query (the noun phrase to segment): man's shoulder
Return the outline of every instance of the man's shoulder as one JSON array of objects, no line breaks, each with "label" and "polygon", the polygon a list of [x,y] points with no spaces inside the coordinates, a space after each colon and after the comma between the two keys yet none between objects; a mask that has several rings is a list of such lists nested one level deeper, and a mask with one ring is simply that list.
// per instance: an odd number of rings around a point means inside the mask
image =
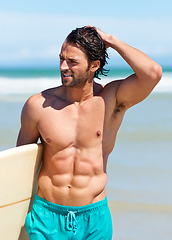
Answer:
[{"label": "man's shoulder", "polygon": [[36,103],[40,102],[43,98],[42,93],[38,93],[38,94],[33,95],[28,98],[26,102],[26,105],[29,106],[35,105]]},{"label": "man's shoulder", "polygon": [[104,87],[105,91],[106,89],[110,90],[110,89],[114,90],[118,89],[119,86],[122,80],[114,80],[112,81],[107,83]]},{"label": "man's shoulder", "polygon": [[105,85],[101,85],[101,89],[102,88],[100,92],[100,96],[101,94],[102,96],[103,97],[109,96],[108,97],[111,95],[116,96],[116,93],[121,82],[121,80],[115,80],[110,82],[109,82],[106,84]]},{"label": "man's shoulder", "polygon": [[56,87],[44,90],[45,91],[41,92],[41,97],[45,99],[50,99],[60,97],[63,91],[63,86],[59,86],[57,87]]},{"label": "man's shoulder", "polygon": [[59,94],[60,96],[60,91],[61,87],[53,87],[55,88],[51,88],[44,90],[41,92],[33,95],[28,98],[27,102],[31,104],[34,103],[43,101],[48,98],[53,98],[58,96]]},{"label": "man's shoulder", "polygon": [[25,103],[22,110],[22,115],[26,116],[30,116],[36,113],[37,112],[39,111],[37,110],[41,108],[42,97],[40,92],[39,94],[36,94],[29,97]]}]

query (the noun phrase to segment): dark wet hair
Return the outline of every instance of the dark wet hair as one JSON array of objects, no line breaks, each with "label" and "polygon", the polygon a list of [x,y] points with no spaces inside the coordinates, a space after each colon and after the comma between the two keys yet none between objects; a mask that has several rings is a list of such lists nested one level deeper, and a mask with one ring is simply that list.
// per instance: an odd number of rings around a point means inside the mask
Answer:
[{"label": "dark wet hair", "polygon": [[80,27],[82,28],[77,28],[74,30],[67,36],[66,40],[68,43],[72,43],[81,46],[87,57],[89,63],[91,63],[91,61],[100,60],[100,65],[99,69],[95,72],[94,77],[100,79],[99,74],[106,76],[109,71],[109,70],[104,69],[105,64],[107,64],[108,53],[107,53],[105,45],[100,36],[94,27]]}]

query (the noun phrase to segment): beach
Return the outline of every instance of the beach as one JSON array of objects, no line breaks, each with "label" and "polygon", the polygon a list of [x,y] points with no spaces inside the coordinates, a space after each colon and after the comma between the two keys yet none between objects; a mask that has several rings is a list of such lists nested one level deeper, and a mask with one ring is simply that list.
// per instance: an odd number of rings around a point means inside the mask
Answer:
[{"label": "beach", "polygon": [[[148,98],[127,111],[120,129],[118,133],[116,143],[113,152],[110,154],[107,171],[108,177],[108,183],[106,189],[113,221],[114,234],[113,240],[172,240],[172,145],[172,69],[164,69],[163,75],[162,79]],[[0,69],[0,151],[13,147],[15,147],[17,137],[20,126],[20,116],[23,105],[28,97],[47,88],[54,87],[60,84],[60,76],[57,69]],[[133,72],[128,69],[117,69],[113,68],[110,72],[107,78],[103,77],[102,81],[96,80],[98,82],[104,84],[112,80],[126,77]]]}]

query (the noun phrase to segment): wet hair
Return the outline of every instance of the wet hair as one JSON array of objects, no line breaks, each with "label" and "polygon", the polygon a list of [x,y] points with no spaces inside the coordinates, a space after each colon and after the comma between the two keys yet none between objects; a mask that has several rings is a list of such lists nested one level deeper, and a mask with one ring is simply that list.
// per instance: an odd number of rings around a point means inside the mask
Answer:
[{"label": "wet hair", "polygon": [[94,27],[80,27],[82,28],[77,28],[74,30],[67,36],[66,40],[69,44],[70,43],[81,46],[81,48],[85,53],[87,57],[89,65],[92,61],[99,60],[100,60],[100,66],[96,72],[95,71],[94,77],[100,79],[99,74],[106,76],[109,71],[109,70],[104,69],[105,64],[107,64],[108,53],[107,53],[105,45],[100,36]]}]

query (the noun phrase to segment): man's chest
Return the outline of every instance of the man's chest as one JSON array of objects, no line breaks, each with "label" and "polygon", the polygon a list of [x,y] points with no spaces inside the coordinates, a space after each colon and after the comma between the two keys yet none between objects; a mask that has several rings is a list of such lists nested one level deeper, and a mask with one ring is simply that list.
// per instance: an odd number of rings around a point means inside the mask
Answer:
[{"label": "man's chest", "polygon": [[67,106],[61,109],[56,109],[49,107],[43,110],[38,123],[38,128],[42,138],[45,142],[56,145],[61,149],[65,148],[71,145],[74,145],[80,147],[88,147],[93,146],[102,140],[103,136],[103,132],[105,111],[104,106],[98,102],[92,102],[91,104],[87,104],[80,106],[76,106],[73,104]]}]

